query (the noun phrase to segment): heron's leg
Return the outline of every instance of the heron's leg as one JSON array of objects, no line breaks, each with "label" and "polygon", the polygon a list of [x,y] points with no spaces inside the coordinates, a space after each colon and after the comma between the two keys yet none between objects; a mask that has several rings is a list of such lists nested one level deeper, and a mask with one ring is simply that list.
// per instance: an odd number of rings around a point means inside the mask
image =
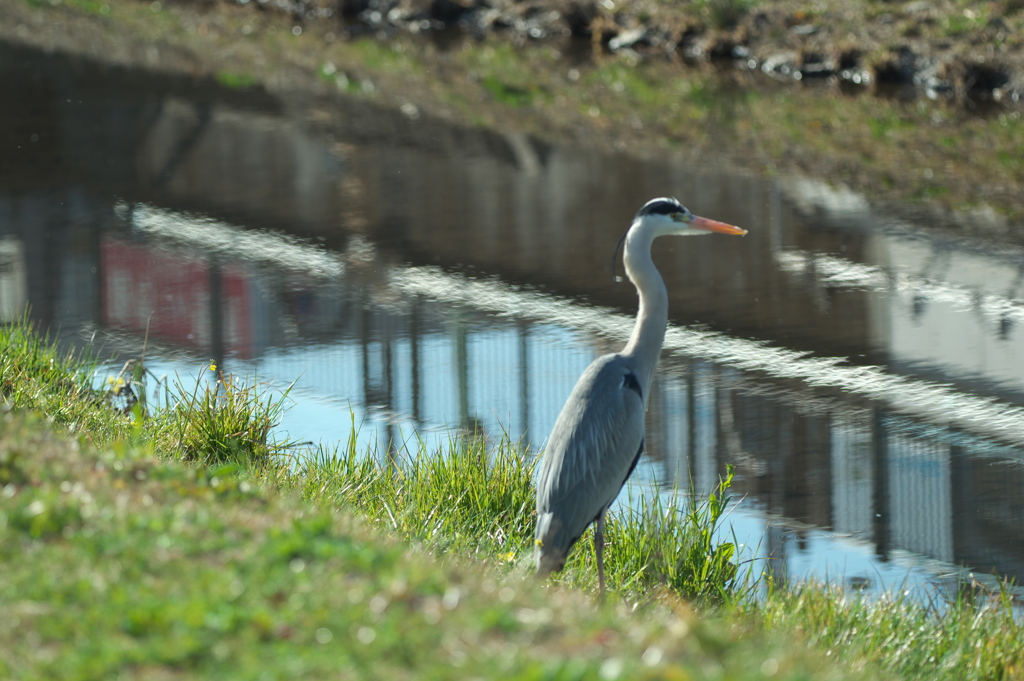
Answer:
[{"label": "heron's leg", "polygon": [[605,511],[602,511],[598,516],[595,528],[594,541],[597,564],[600,596],[604,598],[605,588],[603,562],[604,528]]}]

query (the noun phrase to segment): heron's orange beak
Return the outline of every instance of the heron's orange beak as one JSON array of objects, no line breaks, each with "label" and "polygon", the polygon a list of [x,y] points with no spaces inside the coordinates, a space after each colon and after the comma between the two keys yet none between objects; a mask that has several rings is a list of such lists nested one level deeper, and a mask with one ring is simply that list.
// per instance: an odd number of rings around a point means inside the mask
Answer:
[{"label": "heron's orange beak", "polygon": [[732,235],[745,235],[747,230],[725,223],[697,216],[690,220],[689,225],[693,228],[701,230],[715,232]]}]

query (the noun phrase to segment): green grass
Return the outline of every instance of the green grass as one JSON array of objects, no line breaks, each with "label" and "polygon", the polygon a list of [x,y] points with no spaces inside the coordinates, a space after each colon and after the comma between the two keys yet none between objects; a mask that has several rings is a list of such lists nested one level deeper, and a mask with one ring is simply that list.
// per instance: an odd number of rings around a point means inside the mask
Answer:
[{"label": "green grass", "polygon": [[[820,656],[771,634],[741,635],[723,620],[697,617],[683,602],[669,598],[644,604],[599,606],[582,592],[545,586],[525,576],[511,575],[473,557],[454,554],[442,559],[369,526],[352,515],[263,488],[243,476],[220,477],[200,468],[155,459],[145,451],[76,447],[31,419],[9,413],[0,417],[0,449],[21,448],[35,453],[27,470],[31,482],[6,490],[0,518],[0,677],[21,679],[166,678],[296,679],[349,678],[499,678],[518,679],[661,678],[759,679],[766,658],[778,665],[777,679],[806,679],[835,667]],[[48,516],[45,532],[18,518]]]},{"label": "green grass", "polygon": [[280,397],[272,398],[259,384],[248,384],[231,375],[219,374],[215,383],[203,382],[201,373],[192,389],[178,384],[171,388],[177,396],[173,405],[155,419],[156,430],[165,442],[165,448],[185,460],[208,464],[236,463],[242,465],[266,465],[289,448],[289,443],[276,443],[271,440],[271,430],[278,424],[290,388],[285,390]]},{"label": "green grass", "polygon": [[[135,395],[145,395],[143,363],[136,362],[128,384],[117,378],[110,385],[121,394],[93,389],[89,384],[92,367],[81,368],[72,356],[61,357],[53,346],[24,323],[4,328],[0,343],[9,345],[0,379],[13,399],[10,405],[45,413],[68,425],[90,417],[92,421],[112,423],[97,444],[133,441],[162,452],[163,456],[207,467],[229,466],[226,470],[241,470],[283,490],[295,491],[319,507],[354,509],[392,536],[426,545],[438,552],[489,557],[528,570],[532,560],[534,519],[534,454],[505,437],[493,447],[480,440],[454,438],[444,450],[432,452],[423,447],[398,462],[357,448],[355,423],[347,446],[337,451],[322,450],[292,459],[289,443],[274,443],[270,433],[280,418],[288,390],[271,399],[259,384],[248,384],[221,374],[215,383],[204,381],[205,370],[191,386],[172,384],[173,403],[148,417],[140,404],[123,403],[119,411],[110,405],[130,387]],[[716,543],[712,538],[728,504],[730,473],[717,492],[702,504],[690,500],[681,510],[662,503],[660,495],[639,504],[640,512],[609,517],[607,532],[611,545],[606,561],[609,585],[623,594],[640,595],[664,585],[689,598],[727,600],[735,591],[734,545]],[[579,587],[592,588],[596,577],[589,530],[578,545],[562,580]],[[0,477],[20,480],[21,453],[11,453],[0,469]],[[18,403],[18,397],[40,395],[35,401]]]},{"label": "green grass", "polygon": [[[453,440],[441,451],[431,452],[421,448],[409,458],[396,460],[358,450],[354,434],[346,448],[336,451],[321,450],[299,466],[268,471],[274,483],[285,489],[297,489],[304,498],[321,506],[354,508],[391,536],[423,544],[437,552],[479,556],[525,573],[532,570],[535,516],[534,467],[538,458],[506,437],[491,449],[481,440]],[[623,597],[642,597],[658,588],[669,588],[685,598],[721,603],[737,598],[744,592],[744,581],[738,578],[734,543],[714,539],[728,506],[727,492],[732,476],[731,469],[715,493],[703,502],[688,494],[679,509],[663,501],[660,495],[638,500],[639,511],[610,514],[606,526],[606,576],[609,588]],[[590,528],[574,548],[564,574],[555,577],[560,583],[592,591],[596,591],[596,565]]]},{"label": "green grass", "polygon": [[131,425],[123,419],[117,418],[114,409],[104,394],[91,388],[90,370],[93,366],[89,357],[78,357],[71,353],[61,353],[45,334],[38,333],[26,319],[22,318],[20,322],[0,327],[0,398],[11,408],[42,413],[73,433],[81,433],[92,439],[106,441],[127,435]]},{"label": "green grass", "polygon": [[936,609],[915,605],[898,595],[878,601],[870,601],[837,589],[813,587],[772,590],[768,597],[751,609],[751,614],[767,627],[797,628],[810,645],[850,662],[855,669],[873,662],[884,677],[926,681],[937,678],[956,679],[1024,679],[1024,624],[1005,589],[975,604],[962,597],[952,603],[941,603]]},{"label": "green grass", "polygon": [[232,89],[245,89],[253,87],[256,83],[256,79],[252,75],[243,73],[238,73],[226,70],[219,70],[215,76],[217,82],[226,87]]},{"label": "green grass", "polygon": [[392,71],[401,71],[413,74],[421,74],[422,69],[420,64],[406,54],[406,42],[399,40],[389,44],[369,38],[363,38],[352,41],[349,45],[354,54],[358,55],[358,60],[361,65],[375,70]]},{"label": "green grass", "polygon": [[[941,609],[920,607],[906,601],[872,602],[820,587],[772,588],[757,598],[744,590],[733,543],[714,539],[728,507],[729,474],[709,500],[661,496],[629,505],[641,510],[611,516],[607,529],[610,597],[598,605],[589,536],[582,539],[564,573],[551,582],[536,581],[531,570],[533,456],[507,439],[488,449],[479,441],[455,439],[440,452],[417,451],[398,458],[357,449],[355,437],[336,453],[320,450],[306,460],[258,452],[255,456],[184,455],[168,444],[166,424],[135,409],[125,414],[109,407],[110,393],[93,390],[74,357],[63,357],[22,323],[0,331],[4,409],[0,414],[0,647],[0,677],[21,679],[162,678],[458,678],[573,679],[591,678],[750,679],[875,678],[985,680],[1024,679],[1024,633],[1005,592],[975,604],[964,598]],[[279,403],[229,379],[184,410],[170,409],[162,418],[221,422],[196,413],[223,409],[220,399],[236,389],[258,425],[272,419]],[[95,421],[95,430],[67,427]]]},{"label": "green grass", "polygon": [[1016,153],[1002,151],[998,151],[997,156],[1000,163],[1006,167],[1013,170],[1018,170],[1022,167],[1020,156]]},{"label": "green grass", "polygon": [[299,468],[276,469],[276,484],[299,490],[303,497],[319,505],[354,507],[391,535],[410,541],[426,543],[438,551],[495,556],[519,555],[532,541],[533,488],[532,481],[533,457],[505,439],[491,453],[481,441],[453,439],[444,451],[428,452],[422,447],[412,458],[396,461],[357,449],[353,423],[353,435],[345,449],[335,451],[319,450]]},{"label": "green grass", "polygon": [[711,26],[718,29],[730,29],[736,26],[743,17],[759,4],[756,0],[698,0],[696,4],[699,14],[707,19]]},{"label": "green grass", "polygon": [[987,8],[981,7],[974,9],[967,7],[961,10],[949,13],[942,17],[940,26],[945,35],[951,38],[960,37],[979,30],[985,26],[989,20]]},{"label": "green grass", "polygon": [[[690,600],[705,606],[741,602],[756,584],[757,575],[739,570],[736,542],[717,540],[730,500],[727,494],[734,473],[729,466],[727,474],[707,499],[700,500],[692,491],[685,495],[671,495],[667,492],[642,495],[629,503],[630,510],[610,514],[606,522],[605,537],[608,548],[605,552],[606,572],[609,584],[621,594],[636,598],[660,588],[666,588]],[[596,588],[596,557],[593,551],[593,527],[579,541],[584,550],[577,548],[568,560],[565,581],[578,587],[592,589]]]},{"label": "green grass", "polygon": [[91,14],[106,16],[110,14],[112,10],[112,6],[108,3],[102,0],[24,0],[27,4],[39,8],[47,6],[55,6],[63,5],[69,8],[82,11]]},{"label": "green grass", "polygon": [[485,76],[481,82],[482,86],[493,96],[495,100],[509,106],[517,107],[528,106],[532,104],[534,98],[533,94],[530,90],[514,86],[506,83],[494,76]]},{"label": "green grass", "polygon": [[[263,457],[215,465],[196,465],[215,458],[160,450],[163,423],[106,407],[107,392],[91,390],[72,362],[23,327],[6,327],[0,341],[6,359],[19,351],[18,371],[5,364],[4,383],[8,408],[0,414],[0,496],[0,677],[24,679],[161,678],[492,678],[530,679],[623,678],[758,678],[766,656],[780,666],[779,678],[805,679],[831,663],[770,633],[739,637],[726,620],[699,617],[673,596],[599,607],[589,594],[540,582],[502,554],[511,546],[527,546],[532,530],[531,459],[507,442],[488,457],[480,443],[454,441],[446,456],[416,457],[396,469],[367,455],[314,459],[307,474]],[[46,410],[72,402],[125,425],[88,441],[58,427]],[[42,371],[45,391],[62,397],[11,404],[27,389],[36,389]],[[265,417],[269,401],[244,401]],[[200,407],[169,413],[194,420]],[[226,381],[213,392],[217,398],[237,385]]]}]

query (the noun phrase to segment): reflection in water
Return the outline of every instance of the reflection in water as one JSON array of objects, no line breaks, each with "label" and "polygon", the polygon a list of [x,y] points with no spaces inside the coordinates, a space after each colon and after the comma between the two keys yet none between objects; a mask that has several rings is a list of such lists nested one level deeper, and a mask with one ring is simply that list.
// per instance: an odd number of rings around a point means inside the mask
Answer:
[{"label": "reflection in water", "polygon": [[649,413],[648,455],[634,482],[643,489],[692,479],[699,491],[711,490],[727,463],[737,465],[736,490],[746,497],[732,517],[732,527],[780,578],[843,575],[856,585],[940,582],[938,567],[906,572],[913,556],[1009,575],[1023,574],[1024,340],[1018,332],[1024,252],[1011,245],[969,245],[907,224],[879,224],[866,201],[807,181],[771,182],[725,174],[693,176],[682,162],[645,163],[418,119],[350,100],[313,122],[280,114],[274,104],[216,90],[196,92],[148,78],[122,91],[85,65],[18,51],[16,59],[0,60],[1,82],[18,93],[17,106],[0,111],[0,150],[20,149],[35,134],[40,154],[11,153],[0,160],[0,315],[10,320],[30,303],[33,316],[74,344],[96,332],[110,349],[136,355],[148,333],[154,371],[189,373],[205,360],[285,386],[299,377],[282,429],[299,440],[347,441],[354,417],[362,446],[439,446],[452,428],[475,429],[494,439],[502,430],[539,448],[578,375],[595,355],[620,348],[632,325],[633,291],[610,281],[608,257],[630,214],[645,199],[684,190],[694,209],[751,229],[745,240],[687,240],[654,249],[672,296],[673,321]]}]

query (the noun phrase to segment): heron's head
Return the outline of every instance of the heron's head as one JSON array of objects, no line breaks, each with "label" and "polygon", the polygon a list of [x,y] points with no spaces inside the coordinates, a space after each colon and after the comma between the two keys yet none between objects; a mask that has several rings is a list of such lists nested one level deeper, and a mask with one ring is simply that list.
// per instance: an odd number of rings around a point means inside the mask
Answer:
[{"label": "heron's head", "polygon": [[642,206],[635,216],[630,227],[622,236],[613,254],[612,263],[613,280],[620,281],[619,277],[615,274],[617,253],[632,233],[648,247],[654,238],[667,235],[682,235],[705,234],[713,232],[735,235],[743,235],[747,233],[744,229],[725,223],[696,216],[676,199],[663,197],[651,200]]},{"label": "heron's head", "polygon": [[656,198],[643,205],[634,217],[633,224],[641,223],[645,227],[651,228],[654,236],[704,234],[715,232],[733,235],[745,235],[747,230],[725,223],[696,216],[675,198]]}]

